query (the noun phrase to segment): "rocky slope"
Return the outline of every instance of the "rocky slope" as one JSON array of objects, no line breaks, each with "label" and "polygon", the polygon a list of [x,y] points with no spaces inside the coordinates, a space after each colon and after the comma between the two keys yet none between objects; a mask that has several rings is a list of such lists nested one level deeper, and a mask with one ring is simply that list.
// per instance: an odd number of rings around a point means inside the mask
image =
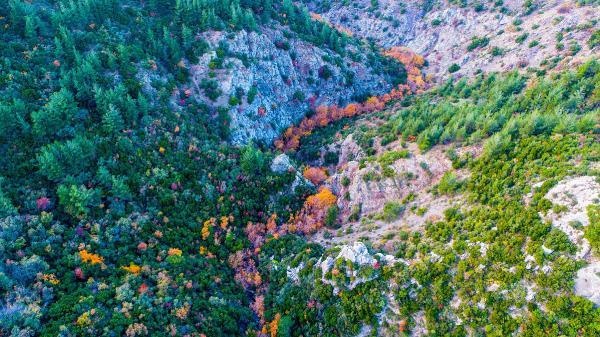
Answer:
[{"label": "rocky slope", "polygon": [[[383,65],[374,60],[371,50],[361,50],[360,46],[348,45],[346,57],[295,37],[283,27],[263,28],[260,32],[239,31],[235,33],[207,32],[201,37],[209,43],[213,51],[203,55],[198,63],[189,66],[191,81],[189,91],[199,101],[207,102],[213,106],[227,109],[231,118],[231,138],[234,143],[245,143],[252,140],[269,143],[287,127],[299,121],[310,109],[322,104],[327,105],[342,104],[372,95],[383,94],[393,87],[392,82],[397,80],[383,71]],[[207,96],[207,83],[214,83],[214,90],[220,95],[211,98]],[[224,65],[221,69],[213,69],[216,58]],[[220,58],[216,51],[221,45],[225,55]],[[397,72],[402,73],[401,65],[396,62]]]},{"label": "rocky slope", "polygon": [[600,184],[594,176],[582,176],[580,177],[570,177],[564,179],[546,193],[546,198],[554,204],[562,206],[566,209],[561,212],[550,211],[546,218],[556,227],[563,231],[577,247],[576,257],[584,260],[589,264],[584,268],[580,269],[575,280],[575,292],[579,295],[588,298],[599,306],[600,304],[600,259],[596,255],[591,253],[591,249],[589,241],[584,236],[585,228],[590,225],[590,219],[587,212],[588,208],[592,205],[600,206]]},{"label": "rocky slope", "polygon": [[[465,169],[454,170],[446,152],[454,146],[437,146],[428,151],[420,151],[415,143],[406,143],[404,148],[399,141],[383,146],[379,146],[376,154],[370,160],[350,136],[340,142],[340,166],[328,181],[330,188],[338,195],[345,197],[338,199],[339,215],[342,221],[341,232],[349,231],[344,235],[326,238],[325,232],[318,233],[313,239],[324,244],[367,239],[377,244],[391,246],[395,240],[385,240],[386,234],[395,233],[401,230],[421,231],[426,223],[442,219],[447,208],[465,203],[460,196],[435,195],[432,190],[442,179],[446,173],[455,175],[462,179],[469,175]],[[481,146],[467,146],[459,148],[456,152],[462,155],[468,154],[474,158],[481,153]],[[393,218],[386,218],[385,211],[390,205],[401,205],[398,214]],[[406,153],[406,157],[397,159],[388,165],[383,158],[391,153]]]},{"label": "rocky slope", "polygon": [[363,1],[333,1],[327,7],[319,2],[310,3],[312,9],[334,24],[344,27],[359,37],[372,39],[384,47],[405,46],[424,56],[429,63],[428,74],[441,81],[453,75],[448,70],[455,63],[455,76],[470,76],[480,71],[504,71],[517,68],[577,64],[583,59],[598,52],[598,47],[591,49],[588,42],[593,32],[598,29],[598,5],[580,5],[574,1],[557,1],[531,2],[516,0],[492,3],[466,2],[463,8],[446,0],[441,2],[413,0],[402,2],[391,0]]}]

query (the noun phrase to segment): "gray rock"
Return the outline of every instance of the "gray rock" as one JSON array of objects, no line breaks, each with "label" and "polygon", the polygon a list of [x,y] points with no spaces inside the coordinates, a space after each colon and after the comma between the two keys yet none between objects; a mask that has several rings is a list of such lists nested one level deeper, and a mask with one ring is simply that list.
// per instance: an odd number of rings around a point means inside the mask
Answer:
[{"label": "gray rock", "polygon": [[[391,85],[383,75],[377,74],[369,66],[341,56],[330,50],[319,48],[298,38],[285,38],[282,32],[285,28],[275,27],[256,32],[241,31],[234,34],[224,34],[220,32],[206,32],[202,36],[214,49],[224,41],[229,48],[223,63],[225,69],[210,69],[209,64],[217,56],[214,52],[203,55],[197,64],[190,66],[191,86],[194,97],[199,101],[207,102],[214,107],[224,107],[228,109],[231,120],[231,141],[235,144],[242,144],[252,140],[270,143],[287,127],[300,121],[311,108],[322,104],[330,105],[350,102],[354,96],[369,94],[383,94],[391,89]],[[222,93],[216,101],[209,100],[200,86],[202,80],[212,80],[217,82]],[[229,98],[235,95],[237,90],[243,90],[244,96],[239,105],[229,106]],[[319,73],[325,66],[330,70],[331,76],[327,79],[319,77]],[[247,93],[253,88],[257,89],[257,94],[253,101],[249,102]],[[333,61],[336,59],[341,60],[342,67]],[[357,54],[365,54],[351,46]],[[282,43],[289,44],[289,48],[282,46]]]},{"label": "gray rock", "polygon": [[276,173],[282,173],[286,172],[291,168],[293,168],[290,161],[289,157],[285,154],[280,154],[274,158],[271,164],[271,170]]}]

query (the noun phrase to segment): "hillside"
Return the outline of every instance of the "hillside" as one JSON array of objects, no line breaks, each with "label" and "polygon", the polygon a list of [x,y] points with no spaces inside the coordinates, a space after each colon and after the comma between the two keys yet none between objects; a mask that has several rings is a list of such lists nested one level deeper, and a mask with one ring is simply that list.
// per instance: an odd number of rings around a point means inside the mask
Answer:
[{"label": "hillside", "polygon": [[324,17],[328,22],[341,27],[358,37],[372,39],[385,48],[405,46],[424,56],[430,64],[426,72],[436,80],[444,80],[451,76],[472,76],[478,72],[505,71],[516,69],[536,68],[551,69],[556,67],[566,69],[597,53],[598,45],[587,43],[598,27],[597,6],[586,5],[584,1],[522,1],[518,0],[496,1],[411,1],[401,2],[388,0],[362,1],[333,1],[323,2],[308,2],[310,8]]},{"label": "hillside", "polygon": [[230,0],[131,1],[127,0],[0,0],[0,337],[139,336],[217,337],[222,336],[280,337],[337,336],[600,336],[600,77],[598,4],[593,2],[350,1]]},{"label": "hillside", "polygon": [[[600,224],[595,218],[600,200],[599,168],[598,105],[594,91],[598,78],[597,61],[576,70],[547,78],[517,74],[480,76],[469,83],[463,80],[431,91],[402,107],[392,108],[374,121],[371,117],[359,118],[351,128],[333,125],[307,138],[301,148],[331,143],[320,152],[339,154],[338,160],[326,163],[320,155],[307,157],[310,151],[298,154],[315,166],[324,166],[331,175],[323,183],[340,197],[337,207],[338,220],[309,239],[327,246],[352,245],[356,241],[367,242],[405,261],[408,279],[403,287],[410,289],[400,307],[388,312],[379,330],[378,335],[395,335],[398,323],[405,319],[414,336],[443,331],[442,335],[469,335],[486,331],[485,326],[494,326],[501,336],[517,332],[523,335],[538,335],[541,324],[547,324],[558,333],[579,325],[568,308],[586,305],[592,318],[597,312],[592,303],[583,301],[577,294],[598,304],[598,277],[592,272],[598,265],[598,244],[593,233]],[[589,96],[570,108],[568,104],[577,92],[589,92]],[[534,320],[537,315],[546,315],[544,323]],[[397,282],[395,276],[380,281]],[[423,292],[436,297],[424,299]],[[557,101],[553,92],[564,98]],[[593,323],[585,331],[594,331]]]}]

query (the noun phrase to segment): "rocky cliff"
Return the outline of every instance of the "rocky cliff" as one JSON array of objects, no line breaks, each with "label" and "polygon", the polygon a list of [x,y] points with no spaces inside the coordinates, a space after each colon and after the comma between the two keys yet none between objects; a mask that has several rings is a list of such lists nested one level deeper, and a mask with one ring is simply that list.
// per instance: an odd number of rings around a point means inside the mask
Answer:
[{"label": "rocky cliff", "polygon": [[[400,77],[395,77],[384,71],[384,67],[370,50],[364,51],[357,45],[348,45],[346,54],[342,55],[300,39],[282,27],[263,28],[260,32],[240,31],[236,33],[207,32],[201,37],[209,43],[211,52],[204,54],[197,64],[189,65],[191,81],[187,90],[199,101],[207,102],[214,107],[227,109],[231,118],[231,140],[235,143],[244,143],[250,140],[268,143],[281,134],[282,130],[304,117],[312,106],[342,104],[372,95],[385,93],[393,87],[393,83],[400,80],[403,69],[399,63],[392,63]],[[220,63],[219,67],[214,66],[216,61]]]},{"label": "rocky cliff", "polygon": [[327,7],[320,2],[309,3],[311,10],[318,12],[327,20],[352,32],[358,37],[372,39],[384,47],[405,46],[424,56],[429,63],[428,74],[441,81],[451,76],[471,76],[479,72],[504,71],[519,68],[559,65],[565,67],[575,64],[597,52],[598,47],[592,48],[588,41],[597,27],[598,5],[581,5],[574,1],[534,1],[511,0],[488,3],[464,1],[461,7],[454,1],[433,1],[411,0],[403,2],[388,0],[371,1],[361,0],[349,2],[333,1]]}]

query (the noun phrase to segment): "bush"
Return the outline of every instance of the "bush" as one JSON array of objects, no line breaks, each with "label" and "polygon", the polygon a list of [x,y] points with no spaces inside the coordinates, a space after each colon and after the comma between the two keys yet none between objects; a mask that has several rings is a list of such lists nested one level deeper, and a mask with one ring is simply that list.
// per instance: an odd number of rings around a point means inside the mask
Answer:
[{"label": "bush", "polygon": [[600,45],[600,30],[596,30],[590,37],[587,43],[588,43],[589,48],[592,49]]},{"label": "bush", "polygon": [[408,150],[399,150],[397,151],[388,151],[383,154],[378,158],[378,162],[382,165],[384,166],[388,166],[392,164],[398,160],[404,158],[408,158],[409,154],[410,154]]},{"label": "bush", "polygon": [[210,100],[214,101],[218,99],[222,93],[222,92],[219,85],[216,81],[212,79],[208,80],[209,79],[203,79],[200,84],[200,88],[202,88],[205,94]]},{"label": "bush", "polygon": [[524,33],[522,34],[515,39],[515,42],[519,44],[523,43],[527,38],[528,37],[528,33]]},{"label": "bush", "polygon": [[467,46],[467,50],[470,51],[474,50],[474,49],[487,46],[489,42],[490,41],[488,37],[472,37],[470,44]]},{"label": "bush", "polygon": [[454,73],[458,71],[459,69],[460,71],[460,66],[457,64],[455,63],[451,65],[448,69],[449,73]]},{"label": "bush", "polygon": [[338,222],[337,221],[339,210],[336,204],[332,206],[327,209],[327,211],[326,216],[324,221],[325,225],[329,228],[335,229],[340,227]]},{"label": "bush", "polygon": [[501,48],[496,46],[494,46],[491,51],[492,56],[500,56],[504,55],[505,51]]},{"label": "bush", "polygon": [[600,206],[596,205],[589,205],[587,211],[589,221],[589,225],[585,229],[585,236],[588,240],[593,249],[597,252],[600,252]]},{"label": "bush", "polygon": [[252,104],[255,98],[258,93],[258,90],[256,86],[252,86],[249,90],[247,96],[247,100],[248,104]]},{"label": "bush", "polygon": [[382,216],[381,216],[384,221],[389,222],[393,221],[399,218],[400,215],[404,212],[405,208],[405,206],[398,202],[386,202],[383,209]]},{"label": "bush", "polygon": [[442,177],[439,183],[436,188],[437,193],[446,195],[453,194],[457,193],[462,187],[465,184],[457,178],[452,172],[446,172]]},{"label": "bush", "polygon": [[293,99],[301,102],[305,100],[305,96],[304,92],[300,90],[296,90],[293,95]]},{"label": "bush", "polygon": [[332,70],[326,65],[323,66],[318,69],[318,74],[320,78],[326,80],[330,79],[333,74]]}]

